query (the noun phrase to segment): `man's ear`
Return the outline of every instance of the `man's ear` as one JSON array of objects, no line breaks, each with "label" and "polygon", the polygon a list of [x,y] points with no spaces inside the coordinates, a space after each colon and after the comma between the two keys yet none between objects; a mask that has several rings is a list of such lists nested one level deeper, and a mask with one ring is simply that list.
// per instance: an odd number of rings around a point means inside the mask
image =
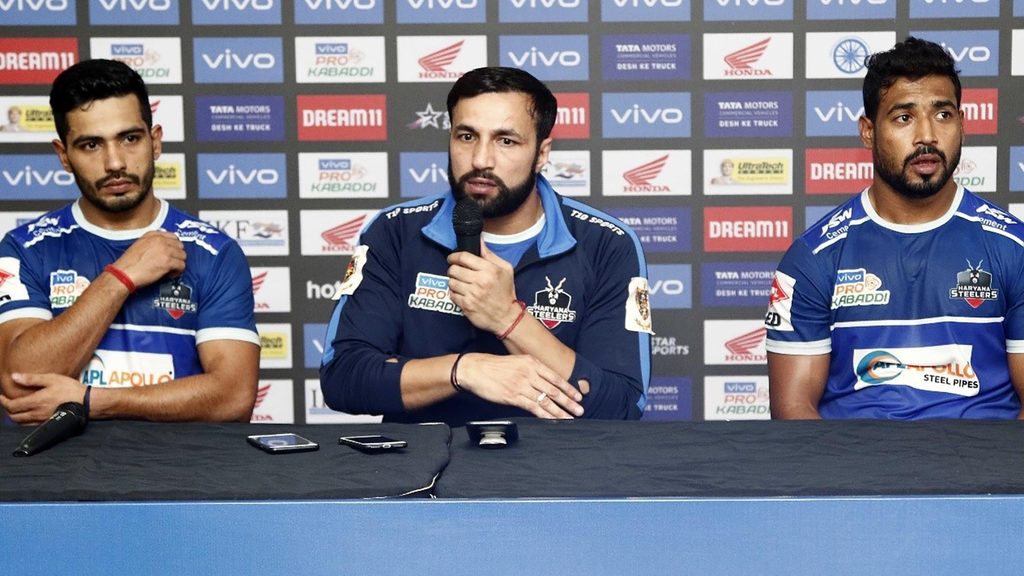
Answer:
[{"label": "man's ear", "polygon": [[65,171],[72,174],[72,169],[68,159],[66,147],[60,139],[55,139],[51,141],[52,147]]},{"label": "man's ear", "polygon": [[535,172],[540,172],[541,168],[547,163],[553,139],[549,137],[542,141],[538,149],[537,160],[535,167]]},{"label": "man's ear", "polygon": [[874,145],[874,123],[865,116],[861,116],[858,121],[859,132],[862,143],[865,148],[872,149]]},{"label": "man's ear", "polygon": [[150,132],[153,146],[153,156],[154,160],[158,159],[162,151],[162,125],[157,124],[152,127]]}]

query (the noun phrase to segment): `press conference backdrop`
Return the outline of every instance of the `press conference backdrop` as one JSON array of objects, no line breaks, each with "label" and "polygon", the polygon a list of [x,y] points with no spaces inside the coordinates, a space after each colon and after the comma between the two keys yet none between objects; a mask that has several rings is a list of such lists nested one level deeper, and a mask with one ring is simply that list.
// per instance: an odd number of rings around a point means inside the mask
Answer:
[{"label": "press conference backdrop", "polygon": [[447,119],[444,101],[449,86],[465,71],[484,65],[520,66],[549,84],[560,100],[556,140],[545,174],[559,191],[601,207],[633,226],[648,253],[654,323],[652,383],[645,419],[766,419],[768,414],[763,325],[772,270],[793,237],[871,181],[872,163],[856,135],[864,57],[912,34],[944,44],[963,73],[967,142],[955,180],[1024,216],[1024,111],[1024,0],[498,0],[0,0],[0,230],[5,230],[79,196],[72,177],[62,171],[48,144],[54,135],[47,103],[48,85],[61,69],[83,58],[121,59],[139,71],[150,86],[156,121],[164,126],[164,153],[157,163],[156,193],[222,228],[240,242],[251,263],[263,354],[256,422],[325,423],[351,420],[324,407],[316,371],[334,295],[361,226],[381,207],[446,189]]}]

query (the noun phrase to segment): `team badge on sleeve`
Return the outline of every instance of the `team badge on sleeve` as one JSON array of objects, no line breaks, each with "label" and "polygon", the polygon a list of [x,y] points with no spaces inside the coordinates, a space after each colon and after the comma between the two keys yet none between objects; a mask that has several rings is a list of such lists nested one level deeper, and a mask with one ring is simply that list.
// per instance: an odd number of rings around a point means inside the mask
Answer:
[{"label": "team badge on sleeve", "polygon": [[649,298],[649,290],[648,279],[641,277],[633,277],[630,282],[628,289],[628,295],[626,303],[625,328],[630,331],[654,334],[652,327],[652,317]]},{"label": "team badge on sleeve", "polygon": [[350,259],[346,268],[345,275],[341,287],[334,296],[335,301],[343,295],[352,295],[362,281],[363,277],[362,271],[367,259],[369,247],[366,245],[359,245],[354,248],[353,254]]},{"label": "team badge on sleeve", "polygon": [[796,279],[780,271],[776,271],[771,287],[769,303],[769,307],[765,317],[765,326],[769,329],[791,332],[794,330],[792,323],[792,296],[795,291]]}]

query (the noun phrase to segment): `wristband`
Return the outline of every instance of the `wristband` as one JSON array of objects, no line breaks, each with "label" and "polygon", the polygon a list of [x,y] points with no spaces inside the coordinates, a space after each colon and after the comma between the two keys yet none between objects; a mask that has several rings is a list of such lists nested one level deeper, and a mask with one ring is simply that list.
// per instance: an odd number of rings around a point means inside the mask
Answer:
[{"label": "wristband", "polygon": [[526,303],[520,299],[512,301],[520,306],[520,311],[517,317],[512,323],[498,338],[499,341],[506,339],[522,320],[526,313]]},{"label": "wristband", "polygon": [[127,274],[118,268],[111,264],[107,265],[103,270],[109,273],[119,280],[128,290],[130,295],[136,291],[136,285]]},{"label": "wristband", "polygon": [[86,388],[82,404],[83,404],[86,421],[90,420],[89,419],[91,394],[92,386],[87,384]]},{"label": "wristband", "polygon": [[463,352],[459,353],[452,367],[450,377],[450,381],[454,389],[458,392],[462,392],[462,389],[458,382],[457,377],[457,368],[461,359],[467,352]]}]

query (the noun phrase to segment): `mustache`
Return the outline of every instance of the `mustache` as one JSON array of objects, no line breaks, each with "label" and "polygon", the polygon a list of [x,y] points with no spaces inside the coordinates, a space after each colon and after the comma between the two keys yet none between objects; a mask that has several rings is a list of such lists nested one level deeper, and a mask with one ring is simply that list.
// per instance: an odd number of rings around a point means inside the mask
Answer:
[{"label": "mustache", "polygon": [[922,146],[917,149],[905,159],[905,166],[910,164],[914,160],[919,157],[925,155],[933,155],[937,156],[942,160],[943,164],[947,164],[947,157],[941,150],[933,146]]},{"label": "mustache", "polygon": [[137,185],[141,185],[141,178],[133,174],[123,172],[125,173],[117,173],[109,175],[95,182],[95,186],[97,190],[105,186],[109,183],[116,180],[127,180]]},{"label": "mustache", "polygon": [[484,170],[474,170],[463,175],[459,178],[457,183],[460,187],[465,185],[470,180],[476,178],[486,179],[491,181],[501,188],[507,188],[507,186],[499,176],[490,171]]}]

